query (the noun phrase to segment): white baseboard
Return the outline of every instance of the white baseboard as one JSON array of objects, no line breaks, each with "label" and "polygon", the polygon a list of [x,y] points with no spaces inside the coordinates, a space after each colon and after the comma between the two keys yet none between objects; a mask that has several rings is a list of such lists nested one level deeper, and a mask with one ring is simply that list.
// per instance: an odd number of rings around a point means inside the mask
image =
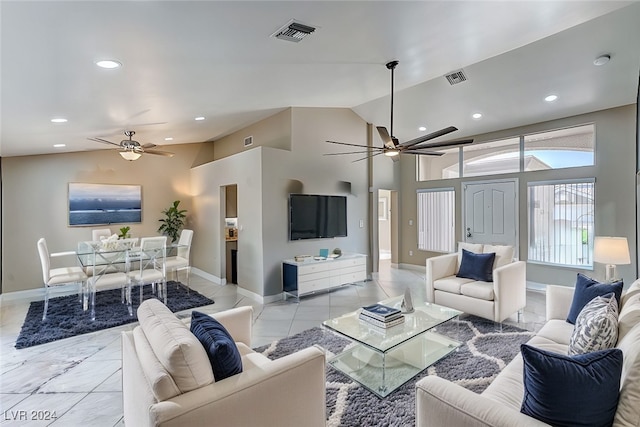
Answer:
[{"label": "white baseboard", "polygon": [[398,268],[416,271],[419,271],[423,273],[426,273],[426,266],[424,266],[412,264],[400,263],[402,264],[398,264]]},{"label": "white baseboard", "polygon": [[276,295],[268,296],[262,296],[258,294],[238,286],[237,289],[237,293],[244,296],[249,298],[261,304],[268,304],[273,302],[280,301],[284,298],[282,293]]},{"label": "white baseboard", "polygon": [[224,285],[226,284],[226,279],[222,279],[216,276],[194,267],[191,267],[191,273],[192,273],[207,280],[217,284]]}]

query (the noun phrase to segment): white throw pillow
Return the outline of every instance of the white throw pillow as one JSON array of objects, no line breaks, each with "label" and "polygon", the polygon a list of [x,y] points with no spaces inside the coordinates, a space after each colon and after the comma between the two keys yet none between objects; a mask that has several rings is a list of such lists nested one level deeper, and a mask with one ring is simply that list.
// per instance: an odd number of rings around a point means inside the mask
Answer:
[{"label": "white throw pillow", "polygon": [[569,344],[568,354],[573,355],[582,354],[607,349],[614,347],[617,341],[618,333],[618,303],[613,293],[602,296],[596,297],[583,307],[576,319],[574,329]]},{"label": "white throw pillow", "polygon": [[494,252],[496,254],[494,262],[494,269],[498,268],[513,262],[513,259],[515,250],[514,246],[508,245],[489,245],[485,244],[483,248],[483,253],[490,253]]}]

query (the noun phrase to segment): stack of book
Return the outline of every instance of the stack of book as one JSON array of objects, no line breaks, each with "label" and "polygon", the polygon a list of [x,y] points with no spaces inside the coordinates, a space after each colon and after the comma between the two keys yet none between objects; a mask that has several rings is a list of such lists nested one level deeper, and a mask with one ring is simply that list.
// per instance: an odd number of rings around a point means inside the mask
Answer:
[{"label": "stack of book", "polygon": [[405,319],[400,310],[395,308],[386,306],[379,304],[374,304],[374,305],[363,307],[358,318],[375,326],[383,328],[389,328],[403,323]]}]

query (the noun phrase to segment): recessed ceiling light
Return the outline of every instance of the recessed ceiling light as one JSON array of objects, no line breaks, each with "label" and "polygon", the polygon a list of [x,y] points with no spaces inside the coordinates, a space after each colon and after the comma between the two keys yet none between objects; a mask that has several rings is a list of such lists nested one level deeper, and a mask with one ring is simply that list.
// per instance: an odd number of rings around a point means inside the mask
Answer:
[{"label": "recessed ceiling light", "polygon": [[167,137],[163,139],[166,141],[171,141],[174,139],[171,137]]},{"label": "recessed ceiling light", "polygon": [[557,100],[558,96],[553,94],[545,97],[544,100],[548,102],[552,102],[556,100]]},{"label": "recessed ceiling light", "polygon": [[61,148],[66,147],[66,144],[65,144],[59,143],[61,144],[54,144],[53,147],[56,148]]},{"label": "recessed ceiling light", "polygon": [[597,66],[600,66],[605,64],[608,63],[611,58],[612,57],[608,54],[604,54],[596,58],[593,63]]},{"label": "recessed ceiling light", "polygon": [[112,69],[121,67],[122,63],[119,62],[114,60],[100,60],[95,62],[96,65],[102,68],[108,69]]},{"label": "recessed ceiling light", "polygon": [[417,129],[420,131],[425,131],[428,129],[424,126],[421,126]]},{"label": "recessed ceiling light", "polygon": [[205,120],[205,117],[201,116],[197,117],[196,116],[194,120],[199,121]]},{"label": "recessed ceiling light", "polygon": [[55,123],[66,123],[68,120],[64,118],[54,118],[50,120],[52,121],[50,122]]},{"label": "recessed ceiling light", "polygon": [[475,113],[471,115],[473,119],[478,119],[482,118],[482,114],[480,113]]}]

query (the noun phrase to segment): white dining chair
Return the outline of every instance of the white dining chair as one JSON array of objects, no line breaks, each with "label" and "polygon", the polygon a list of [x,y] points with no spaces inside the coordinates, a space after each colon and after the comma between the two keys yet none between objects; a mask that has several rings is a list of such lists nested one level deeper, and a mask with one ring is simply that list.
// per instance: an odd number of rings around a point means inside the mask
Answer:
[{"label": "white dining chair", "polygon": [[166,258],[166,270],[168,274],[172,272],[177,283],[178,281],[178,271],[186,270],[186,285],[188,292],[190,288],[189,284],[190,276],[190,250],[193,234],[193,230],[183,229],[178,242],[177,255]]},{"label": "white dining chair", "polygon": [[167,300],[166,277],[166,236],[161,236],[157,237],[144,237],[140,239],[140,246],[139,251],[132,259],[139,263],[139,268],[133,270],[129,273],[129,277],[132,282],[134,281],[139,285],[140,297],[140,304],[143,300],[143,288],[145,284],[152,284],[153,292],[163,299],[166,306]]},{"label": "white dining chair", "polygon": [[66,284],[75,283],[79,284],[79,296],[81,301],[83,300],[84,290],[84,284],[87,280],[87,276],[81,267],[77,266],[55,268],[51,269],[51,258],[66,256],[76,256],[76,253],[72,251],[66,252],[62,252],[50,254],[46,242],[45,238],[40,238],[37,243],[37,248],[40,256],[45,293],[44,308],[42,320],[46,320],[49,298],[49,289],[52,287]]},{"label": "white dining chair", "polygon": [[102,229],[93,229],[92,232],[92,241],[100,241],[102,236],[103,237],[107,238],[112,235],[112,233],[110,228],[106,228]]}]

